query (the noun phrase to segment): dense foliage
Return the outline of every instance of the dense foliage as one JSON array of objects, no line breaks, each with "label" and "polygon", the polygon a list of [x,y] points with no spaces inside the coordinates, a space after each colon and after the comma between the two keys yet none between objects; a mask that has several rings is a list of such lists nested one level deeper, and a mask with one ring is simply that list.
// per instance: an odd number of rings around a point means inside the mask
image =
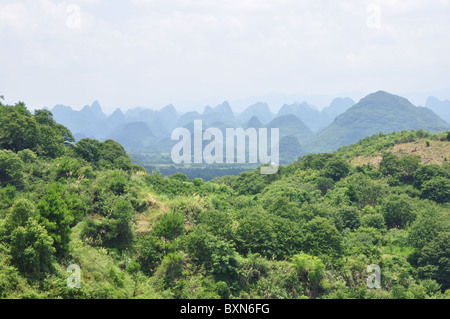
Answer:
[{"label": "dense foliage", "polygon": [[[409,135],[414,140],[441,139],[447,143],[447,134],[427,135],[420,131],[375,136],[334,153],[307,155],[290,165],[281,167],[276,175],[261,175],[258,170],[217,178],[209,182],[177,173],[165,178],[157,169],[151,173],[133,163],[119,144],[111,140],[103,142],[85,138],[75,144],[69,131],[53,121],[49,111],[30,112],[20,103],[14,106],[0,105],[0,298],[403,298],[449,298],[450,290],[450,165],[425,165],[414,155],[399,156],[386,151],[386,140],[400,143]],[[380,151],[384,152],[380,164],[355,166],[349,163],[356,155]],[[368,266],[374,264],[381,268],[381,289],[371,289],[367,286]],[[69,288],[67,266],[77,264],[81,270],[81,288]]]}]

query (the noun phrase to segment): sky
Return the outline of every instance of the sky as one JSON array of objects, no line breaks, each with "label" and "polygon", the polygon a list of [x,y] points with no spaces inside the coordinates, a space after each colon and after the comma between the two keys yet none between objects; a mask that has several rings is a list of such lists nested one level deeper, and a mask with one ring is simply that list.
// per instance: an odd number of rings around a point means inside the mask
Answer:
[{"label": "sky", "polygon": [[321,109],[335,96],[358,98],[379,90],[410,96],[414,102],[423,104],[426,96],[432,93],[440,99],[450,99],[450,0],[161,0],[26,0],[20,1],[0,0],[0,93],[8,104],[23,101],[31,109],[64,104],[78,110],[98,99],[106,114],[117,108],[126,109],[139,106],[157,109],[171,102],[179,111],[200,110],[207,104],[213,105],[228,99],[234,110],[254,101],[267,99],[272,109],[282,107],[277,104],[307,97]]}]

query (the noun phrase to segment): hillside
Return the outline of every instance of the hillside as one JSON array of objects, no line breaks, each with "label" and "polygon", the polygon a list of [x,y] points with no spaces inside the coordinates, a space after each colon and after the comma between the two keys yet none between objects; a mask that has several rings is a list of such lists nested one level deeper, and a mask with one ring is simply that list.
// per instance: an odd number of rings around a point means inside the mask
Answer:
[{"label": "hillside", "polygon": [[432,133],[440,132],[448,130],[450,126],[438,116],[429,109],[414,106],[407,100],[401,97],[380,91],[369,95],[364,98],[358,103],[336,118],[333,123],[328,126],[316,135],[312,141],[306,147],[307,151],[312,152],[334,151],[342,146],[352,144],[365,137],[373,135],[381,132],[386,133],[397,131],[422,129]]},{"label": "hillside", "polygon": [[[168,105],[160,110],[152,110],[139,107],[128,110],[125,114],[118,108],[109,116],[104,114],[100,105],[97,101],[79,111],[75,111],[66,106],[58,105],[52,109],[56,120],[69,128],[76,140],[88,137],[102,140],[111,139],[119,141],[134,158],[140,158],[139,163],[152,170],[159,165],[164,175],[169,175],[178,169],[192,176],[204,167],[197,167],[191,171],[189,167],[176,165],[168,161],[172,147],[176,143],[170,139],[172,130],[176,127],[185,127],[192,131],[194,120],[203,120],[203,128],[216,127],[223,131],[227,128],[259,128],[263,127],[280,129],[281,146],[280,161],[284,163],[291,163],[297,159],[298,155],[334,151],[345,145],[349,145],[361,139],[381,132],[386,133],[396,131],[421,129],[431,132],[440,132],[448,129],[450,125],[437,116],[430,108],[445,116],[448,105],[430,96],[426,105],[431,108],[415,107],[404,98],[380,91],[364,97],[357,105],[351,98],[336,98],[326,107],[320,111],[306,102],[283,105],[275,116],[270,110],[268,104],[260,102],[247,107],[239,114],[234,114],[229,103],[226,101],[214,107],[206,106],[203,112],[191,112],[179,113],[173,105]],[[206,175],[202,173],[202,177],[214,175],[210,166]],[[218,177],[224,173],[222,168],[216,172]],[[170,168],[167,164],[173,164]],[[241,170],[229,170],[237,172]]]},{"label": "hillside", "polygon": [[[191,179],[180,173],[165,178],[158,172],[149,173],[140,166],[133,164],[121,145],[111,140],[103,141],[84,139],[74,143],[70,131],[53,120],[51,113],[42,109],[31,114],[23,104],[6,105],[0,105],[0,298],[85,299],[217,299],[299,299],[444,299],[450,296],[449,250],[450,218],[450,166],[446,160],[429,165],[411,151],[410,143],[417,143],[417,152],[425,157],[439,159],[450,143],[450,131],[433,135],[420,130],[373,135],[333,153],[307,155],[292,164],[283,166],[273,175],[262,175],[258,169],[233,176],[226,176],[207,182],[199,178]],[[368,278],[367,265],[378,265],[383,276],[378,289],[371,289],[366,282]],[[69,264],[80,268],[79,287],[67,285]],[[381,162],[371,165],[354,161],[358,156],[382,155]],[[430,142],[427,151],[421,145],[423,140]]]},{"label": "hillside", "polygon": [[291,114],[283,115],[276,118],[264,126],[269,129],[274,128],[279,128],[279,132],[280,138],[287,136],[293,136],[297,138],[300,142],[304,142],[310,140],[314,135],[312,131],[297,117]]}]

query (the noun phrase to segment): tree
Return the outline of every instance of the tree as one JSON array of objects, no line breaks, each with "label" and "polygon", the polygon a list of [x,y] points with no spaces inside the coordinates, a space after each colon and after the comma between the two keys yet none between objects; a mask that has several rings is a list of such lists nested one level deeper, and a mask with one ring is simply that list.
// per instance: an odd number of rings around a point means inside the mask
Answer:
[{"label": "tree", "polygon": [[132,239],[131,225],[130,224],[132,220],[133,216],[133,208],[129,201],[125,199],[119,199],[116,203],[111,213],[108,217],[110,220],[114,220],[114,232],[109,235],[111,242],[116,242],[118,246],[122,246],[131,243]]},{"label": "tree", "polygon": [[31,164],[36,162],[37,158],[37,155],[32,151],[28,149],[24,149],[24,150],[18,152],[17,155],[22,159],[23,163],[27,164]]},{"label": "tree", "polygon": [[345,206],[340,208],[336,211],[336,212],[334,217],[336,226],[339,231],[343,231],[346,228],[353,230],[357,229],[360,226],[361,222],[358,210],[355,207],[351,206]]},{"label": "tree", "polygon": [[115,160],[122,157],[128,157],[128,156],[124,148],[118,143],[110,139],[108,139],[101,144],[101,158],[106,161],[110,163],[114,163]]},{"label": "tree", "polygon": [[24,227],[29,218],[36,218],[36,209],[34,205],[29,200],[22,198],[16,200],[10,210],[10,211],[5,220],[5,227],[8,232],[12,232],[15,229],[20,226]]},{"label": "tree", "polygon": [[129,176],[125,172],[117,170],[115,170],[110,173],[108,177],[109,183],[109,190],[111,190],[115,195],[119,196],[123,195],[126,191],[128,184]]},{"label": "tree", "polygon": [[338,158],[328,160],[323,169],[323,174],[325,177],[333,179],[335,181],[337,181],[347,176],[350,171],[350,164],[348,164],[345,160]]},{"label": "tree", "polygon": [[13,152],[9,150],[0,150],[0,184],[4,186],[9,183],[13,185],[20,182],[23,177],[23,162],[19,156]]},{"label": "tree", "polygon": [[304,282],[307,284],[309,292],[312,297],[316,296],[318,292],[321,285],[322,279],[324,278],[324,274],[325,266],[321,259],[315,256],[313,256],[303,253],[293,256],[291,260],[292,264],[297,272],[302,282]]},{"label": "tree", "polygon": [[142,267],[143,272],[147,274],[152,274],[161,261],[164,256],[164,250],[162,241],[158,237],[153,234],[145,234],[138,237],[136,243],[135,248],[137,252],[137,262],[139,262]]},{"label": "tree", "polygon": [[37,206],[40,216],[39,220],[41,225],[44,226],[50,236],[53,240],[57,255],[61,257],[65,256],[68,251],[68,245],[70,241],[71,226],[74,218],[65,201],[65,195],[66,189],[61,183],[54,183],[48,187],[44,195]]},{"label": "tree", "polygon": [[[55,122],[53,115],[50,111],[46,110],[36,110],[34,116],[35,120],[42,126],[46,127],[50,127],[52,130],[54,135],[58,137],[59,142],[62,142],[60,146],[64,145],[66,146],[71,143],[76,142],[71,132],[64,126]],[[41,138],[40,141],[45,143],[46,141]]]},{"label": "tree", "polygon": [[380,170],[384,176],[390,176],[395,177],[400,173],[401,169],[399,159],[398,157],[390,152],[386,152],[382,154],[382,159],[379,165],[380,169]]},{"label": "tree", "polygon": [[97,164],[101,157],[101,144],[99,141],[87,138],[84,138],[77,142],[75,148],[74,146],[74,151],[77,155],[93,165]]},{"label": "tree", "polygon": [[7,209],[11,207],[12,206],[17,195],[17,191],[15,187],[9,184],[5,187],[0,187],[0,217],[4,217],[4,214],[2,214],[2,211]]},{"label": "tree", "polygon": [[438,203],[450,203],[450,179],[443,177],[435,177],[430,180],[425,182],[422,187],[422,198],[429,199],[434,201]]},{"label": "tree", "polygon": [[183,216],[176,212],[169,212],[162,215],[161,218],[154,228],[154,232],[158,237],[162,237],[168,240],[172,240],[179,236],[183,232],[184,228],[184,224],[185,220]]},{"label": "tree", "polygon": [[248,212],[243,218],[239,220],[235,233],[237,245],[237,250],[242,254],[246,254],[250,251],[253,253],[258,253],[264,256],[268,256],[272,257],[274,255],[273,248],[274,233],[273,232],[273,224],[272,220],[268,214],[263,212]]},{"label": "tree", "polygon": [[416,248],[420,250],[428,243],[432,241],[440,232],[450,231],[450,224],[446,218],[445,214],[437,207],[430,206],[428,207],[418,215],[418,217],[411,226],[408,232],[408,238],[409,244]]},{"label": "tree", "polygon": [[430,164],[432,165],[423,165],[418,168],[414,173],[413,180],[414,178],[414,184],[413,182],[414,187],[415,187],[420,190],[422,189],[424,183],[430,180],[435,177],[445,177],[449,178],[450,177],[448,173],[441,167],[435,164]]},{"label": "tree", "polygon": [[367,214],[362,216],[361,219],[361,226],[369,228],[373,228],[381,230],[381,229],[385,229],[386,226],[385,221],[383,215],[378,213],[373,213],[375,214]]},{"label": "tree", "polygon": [[317,256],[324,254],[332,256],[337,256],[341,253],[343,248],[342,243],[343,238],[332,222],[327,219],[320,217],[316,217],[304,226],[304,243],[305,251],[310,254]]},{"label": "tree", "polygon": [[442,289],[445,290],[450,288],[450,248],[449,244],[450,240],[450,232],[442,232],[422,248],[418,262],[419,266],[418,271],[419,275],[423,278],[435,279],[438,283],[442,285]]},{"label": "tree", "polygon": [[413,181],[413,176],[416,170],[420,167],[421,157],[417,155],[404,155],[399,161],[400,169],[402,174],[401,175],[401,179],[409,183]]},{"label": "tree", "polygon": [[345,192],[352,202],[356,202],[358,204],[358,208],[361,209],[368,205],[375,206],[379,200],[387,195],[389,191],[389,186],[382,180],[375,180],[364,174],[360,173],[352,174],[348,179],[349,183],[347,187],[349,189]]},{"label": "tree", "polygon": [[38,154],[53,158],[60,156],[64,153],[64,139],[60,132],[55,128],[45,124],[39,125],[39,140],[37,150],[38,150]]},{"label": "tree", "polygon": [[54,255],[55,250],[52,246],[53,240],[47,233],[44,227],[38,224],[34,218],[29,218],[24,226],[20,226],[13,230],[10,237],[10,248],[12,259],[12,261],[20,271],[32,277],[40,276],[43,273],[47,273],[52,271],[53,253]]},{"label": "tree", "polygon": [[335,155],[330,153],[324,153],[322,154],[309,154],[305,156],[301,157],[301,158],[299,162],[299,167],[304,170],[311,169],[316,170],[320,170],[324,168],[325,166]]},{"label": "tree", "polygon": [[182,276],[182,272],[184,264],[185,264],[185,260],[183,255],[179,253],[168,253],[163,259],[161,264],[156,273],[156,277],[160,277],[162,279],[163,289],[167,289],[175,286],[178,279]]},{"label": "tree", "polygon": [[384,201],[382,205],[382,210],[384,218],[386,223],[389,228],[403,228],[410,224],[416,218],[416,214],[413,209],[410,198],[404,194],[399,195],[391,195],[386,199]]},{"label": "tree", "polygon": [[42,109],[43,110],[35,110],[34,117],[37,123],[41,124],[42,125],[54,126],[56,124],[53,118],[51,111]]},{"label": "tree", "polygon": [[15,105],[17,106],[7,106],[3,112],[0,112],[0,148],[2,148],[17,152],[24,149],[28,149],[35,150],[38,140],[38,125],[35,120],[27,110],[22,102]]},{"label": "tree", "polygon": [[334,188],[334,182],[332,178],[319,177],[316,181],[317,188],[321,191],[323,197],[324,196],[325,196],[328,191]]},{"label": "tree", "polygon": [[218,238],[210,233],[205,225],[201,225],[197,227],[186,237],[185,242],[186,248],[193,261],[199,265],[203,265],[206,270],[219,277],[226,280],[237,275],[237,266],[236,253],[232,243]]}]

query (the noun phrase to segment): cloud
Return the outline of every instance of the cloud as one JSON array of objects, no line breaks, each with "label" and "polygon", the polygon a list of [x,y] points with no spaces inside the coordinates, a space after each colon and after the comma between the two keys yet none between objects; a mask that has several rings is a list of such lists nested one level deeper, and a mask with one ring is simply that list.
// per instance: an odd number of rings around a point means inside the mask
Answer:
[{"label": "cloud", "polygon": [[[193,0],[175,0],[171,1],[143,0],[115,1],[87,0],[79,1],[27,0],[22,2],[4,1],[0,5],[0,42],[9,44],[0,51],[2,73],[6,76],[0,82],[1,94],[42,106],[60,103],[83,105],[99,99],[112,107],[128,105],[153,105],[183,99],[200,99],[215,96],[226,99],[276,92],[295,93],[337,93],[344,90],[403,90],[438,89],[448,84],[450,44],[449,0],[366,0],[362,1],[292,0],[225,0],[221,1]],[[368,10],[371,6],[379,9],[379,26],[373,27],[367,23],[374,11]],[[75,10],[67,10],[72,4],[79,7],[79,26]]]}]

